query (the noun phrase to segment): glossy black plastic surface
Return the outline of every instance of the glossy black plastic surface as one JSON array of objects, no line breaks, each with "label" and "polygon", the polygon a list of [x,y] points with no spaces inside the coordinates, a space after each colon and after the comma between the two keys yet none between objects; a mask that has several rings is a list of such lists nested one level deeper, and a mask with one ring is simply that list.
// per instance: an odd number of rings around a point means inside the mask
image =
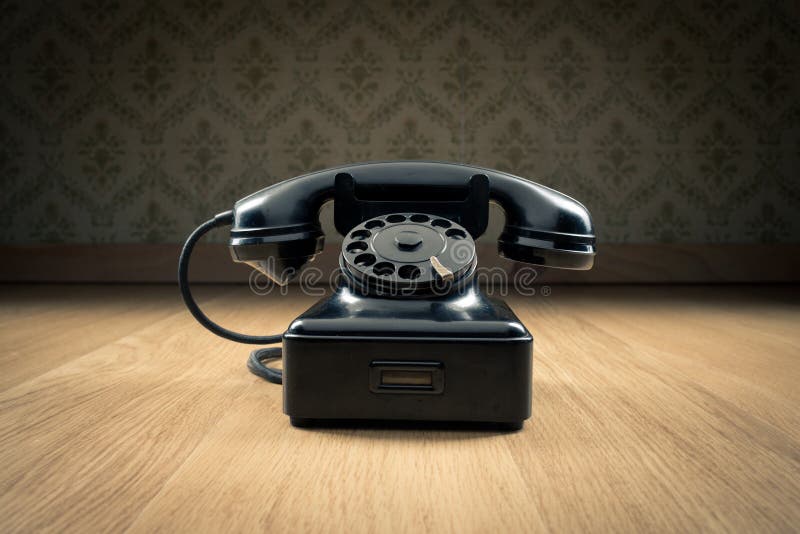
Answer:
[{"label": "glossy black plastic surface", "polygon": [[[471,174],[465,167],[463,179],[440,183],[426,182],[424,186],[420,186],[420,180],[427,180],[424,176],[401,180],[392,180],[389,184],[373,178],[376,172],[379,176],[385,172],[382,168],[368,174],[349,170],[337,172],[334,179],[335,225],[338,231],[344,235],[349,229],[370,218],[393,213],[425,211],[456,222],[467,229],[471,235],[478,236],[484,233],[488,225],[489,179],[484,173]],[[407,162],[395,162],[401,168],[405,168],[410,176],[415,170],[405,166]],[[438,164],[428,164],[434,173]]]},{"label": "glossy black plastic surface", "polygon": [[[342,286],[336,293],[322,300],[295,320],[284,335],[284,410],[295,425],[326,424],[335,421],[416,421],[498,423],[517,429],[530,416],[532,387],[532,336],[503,302],[488,299],[475,287],[441,298],[399,300],[360,296]],[[382,384],[379,373],[383,371],[394,373],[409,370],[410,382]]]},{"label": "glossy black plastic surface", "polygon": [[[475,239],[484,232],[486,225],[462,204],[460,213],[450,213],[449,195],[470,190],[475,198],[480,199],[481,184],[488,183],[488,197],[501,205],[506,215],[506,224],[498,243],[499,252],[510,259],[553,267],[576,269],[591,269],[595,252],[594,228],[588,210],[577,201],[556,191],[513,175],[483,168],[451,163],[405,161],[368,163],[333,168],[290,179],[264,189],[237,202],[234,208],[234,224],[231,230],[230,246],[234,260],[251,263],[274,278],[279,268],[296,269],[321,251],[324,238],[317,215],[323,203],[334,196],[337,177],[347,176],[353,183],[353,195],[358,196],[359,191],[384,191],[368,202],[376,214],[402,211],[418,211],[438,214],[467,226]],[[274,259],[275,265],[266,266],[261,263],[269,257]],[[348,217],[334,215],[337,221],[349,221]],[[337,230],[344,234],[351,229],[337,226]],[[435,206],[448,213],[425,207]]]},{"label": "glossy black plastic surface", "polygon": [[320,301],[292,322],[285,333],[284,338],[297,336],[332,337],[353,336],[358,338],[375,337],[398,337],[422,339],[468,339],[530,340],[530,334],[505,303],[487,298],[474,284],[460,292],[436,298],[411,299],[363,297],[346,286],[340,287],[333,295]]}]

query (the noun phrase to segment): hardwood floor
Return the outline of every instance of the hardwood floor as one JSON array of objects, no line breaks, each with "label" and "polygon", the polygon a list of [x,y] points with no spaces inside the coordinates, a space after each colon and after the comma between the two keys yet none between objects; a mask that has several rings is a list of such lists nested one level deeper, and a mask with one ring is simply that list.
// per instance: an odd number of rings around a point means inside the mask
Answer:
[{"label": "hardwood floor", "polygon": [[[248,373],[244,364],[248,348],[212,336],[195,323],[171,286],[33,286],[2,286],[0,300],[0,531],[287,531],[628,531],[792,531],[800,524],[800,295],[797,286],[637,287],[611,286],[555,286],[551,295],[507,299],[535,337],[533,418],[517,433],[448,430],[294,429],[281,411],[281,389]],[[275,333],[316,300],[310,296],[254,297],[242,286],[205,286],[197,290],[208,313],[222,323],[252,333]]]}]

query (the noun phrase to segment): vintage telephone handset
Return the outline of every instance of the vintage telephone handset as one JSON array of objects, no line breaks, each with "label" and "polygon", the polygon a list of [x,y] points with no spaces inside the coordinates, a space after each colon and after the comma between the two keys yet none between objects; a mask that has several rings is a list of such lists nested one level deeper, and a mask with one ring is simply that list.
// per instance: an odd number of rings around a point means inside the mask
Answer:
[{"label": "vintage telephone handset", "polygon": [[[532,355],[532,336],[504,303],[486,298],[474,282],[477,264],[474,240],[487,230],[489,201],[496,201],[505,211],[506,223],[498,242],[498,252],[508,259],[548,267],[584,270],[592,267],[596,250],[593,225],[587,209],[572,198],[533,182],[498,171],[452,163],[406,161],[357,164],[320,171],[283,181],[237,201],[233,210],[221,213],[197,228],[187,239],[179,261],[179,284],[185,303],[194,317],[211,332],[233,341],[263,345],[283,343],[283,373],[263,364],[281,356],[281,348],[255,350],[248,364],[253,372],[284,386],[284,409],[295,426],[358,420],[453,421],[492,423],[518,428],[530,414]],[[231,226],[229,246],[234,261],[249,264],[283,286],[322,251],[324,240],[318,212],[327,200],[333,200],[335,229],[344,236],[339,260],[342,273],[338,289],[295,320],[284,334],[253,336],[231,331],[211,321],[198,307],[188,285],[189,258],[196,242],[214,227]]]}]

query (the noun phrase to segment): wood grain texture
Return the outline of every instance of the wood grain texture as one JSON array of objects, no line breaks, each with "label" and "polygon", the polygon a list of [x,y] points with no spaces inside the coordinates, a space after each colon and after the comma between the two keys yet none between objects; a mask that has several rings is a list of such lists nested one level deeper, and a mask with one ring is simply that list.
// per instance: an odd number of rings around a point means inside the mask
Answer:
[{"label": "wood grain texture", "polygon": [[[249,374],[244,365],[247,348],[214,337],[201,329],[183,309],[175,288],[160,286],[6,286],[0,295],[0,531],[288,531],[406,532],[411,531],[792,531],[800,524],[800,333],[800,304],[797,286],[657,287],[554,287],[552,295],[507,299],[535,336],[533,417],[520,432],[329,429],[293,429],[281,411],[281,389]],[[244,287],[199,287],[202,304],[215,319],[251,333],[277,332],[316,299],[302,295],[254,297]]]},{"label": "wood grain texture", "polygon": [[[571,271],[556,269],[538,269],[539,281],[549,283],[663,283],[800,282],[800,244],[783,243],[763,244],[601,244],[594,268],[588,271]],[[0,281],[15,282],[170,282],[176,282],[180,244],[122,244],[0,245]],[[247,282],[251,268],[232,262],[226,245],[200,242],[193,255],[191,278],[197,282]],[[479,265],[486,268],[500,267],[509,272],[522,265],[499,257],[495,239],[480,239],[478,243]],[[339,243],[331,242],[309,267],[321,270],[327,279],[329,273],[338,266]]]}]

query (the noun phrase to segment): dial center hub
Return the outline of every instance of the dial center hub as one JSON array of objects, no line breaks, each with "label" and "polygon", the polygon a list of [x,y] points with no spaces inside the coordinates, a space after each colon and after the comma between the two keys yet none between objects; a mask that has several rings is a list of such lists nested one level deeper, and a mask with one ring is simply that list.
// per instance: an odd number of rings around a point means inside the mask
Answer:
[{"label": "dial center hub", "polygon": [[418,232],[411,230],[413,231],[404,231],[397,233],[394,239],[396,246],[401,250],[407,251],[414,250],[422,244],[424,238]]}]

